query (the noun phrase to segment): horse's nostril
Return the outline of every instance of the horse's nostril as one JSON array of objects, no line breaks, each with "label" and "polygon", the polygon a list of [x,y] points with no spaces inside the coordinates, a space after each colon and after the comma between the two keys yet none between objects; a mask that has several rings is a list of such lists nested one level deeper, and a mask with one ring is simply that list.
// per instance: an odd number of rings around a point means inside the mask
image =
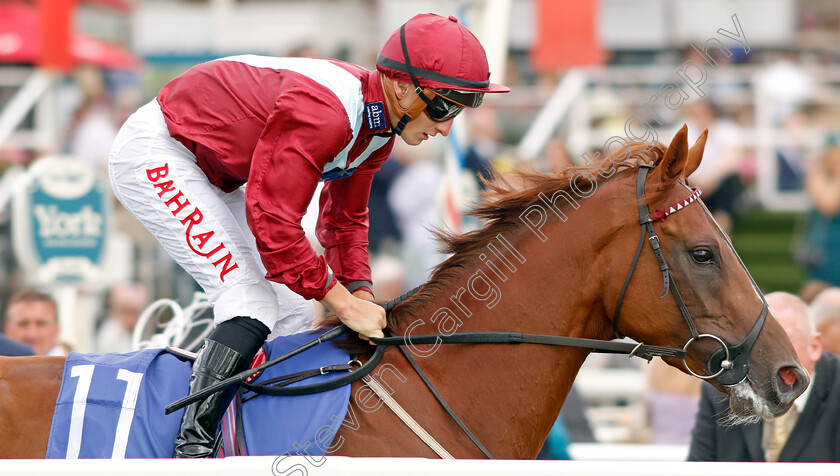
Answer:
[{"label": "horse's nostril", "polygon": [[774,386],[780,398],[780,402],[792,402],[796,398],[806,389],[810,382],[809,374],[803,369],[796,365],[788,365],[779,368],[777,372],[777,378],[774,379]]},{"label": "horse's nostril", "polygon": [[791,367],[782,367],[778,372],[779,376],[784,384],[787,386],[787,390],[791,389],[795,384],[797,380],[797,374],[795,370]]}]

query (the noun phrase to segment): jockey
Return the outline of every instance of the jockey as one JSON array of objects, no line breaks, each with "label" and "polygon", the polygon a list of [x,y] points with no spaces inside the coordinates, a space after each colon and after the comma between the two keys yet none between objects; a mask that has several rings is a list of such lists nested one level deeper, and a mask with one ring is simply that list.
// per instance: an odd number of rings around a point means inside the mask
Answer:
[{"label": "jockey", "polygon": [[[228,57],[197,65],[164,86],[156,98],[133,114],[121,128],[110,153],[109,170],[115,195],[149,230],[170,254],[203,288],[214,307],[214,328],[196,357],[189,386],[191,394],[243,370],[269,335],[290,335],[313,328],[314,310],[308,299],[319,300],[362,338],[381,337],[386,323],[384,309],[373,302],[367,247],[368,220],[367,205],[372,177],[390,153],[396,133],[409,145],[417,145],[436,134],[448,135],[455,116],[464,108],[480,106],[484,92],[509,92],[507,87],[490,83],[486,55],[479,41],[453,17],[424,14],[413,17],[389,38],[377,59],[377,72],[338,60],[244,56]],[[210,396],[186,407],[175,449],[175,457],[213,457],[218,424],[236,389]],[[300,223],[319,181],[324,181],[316,236],[326,251],[319,257],[307,240]]]}]

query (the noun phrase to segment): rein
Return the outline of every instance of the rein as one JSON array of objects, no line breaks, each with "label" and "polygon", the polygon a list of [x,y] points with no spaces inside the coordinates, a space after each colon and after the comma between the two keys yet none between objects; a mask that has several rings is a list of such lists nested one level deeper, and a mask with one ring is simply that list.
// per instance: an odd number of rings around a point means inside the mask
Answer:
[{"label": "rein", "polygon": [[403,346],[408,345],[439,344],[535,344],[555,346],[565,346],[585,348],[597,353],[627,354],[631,357],[636,356],[649,361],[656,356],[665,357],[684,358],[686,352],[681,349],[646,345],[641,343],[617,342],[592,339],[511,332],[464,332],[447,335],[443,334],[432,334],[412,336],[409,335],[370,339],[378,345],[396,345]]}]

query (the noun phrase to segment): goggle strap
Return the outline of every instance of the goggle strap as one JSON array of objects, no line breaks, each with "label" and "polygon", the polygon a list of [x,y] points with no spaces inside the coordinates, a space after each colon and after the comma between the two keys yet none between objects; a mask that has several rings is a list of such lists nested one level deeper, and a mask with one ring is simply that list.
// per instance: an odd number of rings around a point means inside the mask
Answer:
[{"label": "goggle strap", "polygon": [[413,84],[418,90],[422,89],[419,83],[414,74],[410,59],[408,53],[406,41],[405,36],[405,24],[403,24],[400,29],[400,38],[402,51],[406,66],[406,71],[409,75],[411,79]]},{"label": "goggle strap", "polygon": [[423,88],[419,86],[418,85],[415,89],[415,93],[429,106],[433,105],[432,104],[432,99],[428,97],[425,93],[426,91],[430,91],[434,95],[435,93],[431,90],[427,88]]}]

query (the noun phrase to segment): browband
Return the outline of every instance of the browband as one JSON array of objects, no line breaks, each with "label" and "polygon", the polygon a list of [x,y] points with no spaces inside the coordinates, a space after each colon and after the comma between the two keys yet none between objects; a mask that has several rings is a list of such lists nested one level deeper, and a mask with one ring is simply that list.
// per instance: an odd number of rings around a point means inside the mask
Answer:
[{"label": "browband", "polygon": [[654,221],[663,222],[670,215],[682,209],[699,198],[702,192],[699,188],[693,186],[692,192],[689,196],[677,203],[663,209],[659,209],[654,212],[647,215],[648,218]]}]

